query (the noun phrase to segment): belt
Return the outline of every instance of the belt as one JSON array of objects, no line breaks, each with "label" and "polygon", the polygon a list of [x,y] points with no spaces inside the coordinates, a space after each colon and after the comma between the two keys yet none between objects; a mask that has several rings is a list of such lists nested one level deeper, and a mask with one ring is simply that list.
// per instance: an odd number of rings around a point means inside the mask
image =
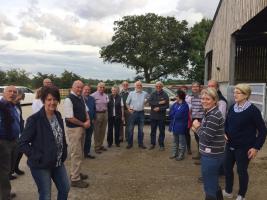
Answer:
[{"label": "belt", "polygon": [[106,109],[105,111],[96,111],[96,113],[106,113]]},{"label": "belt", "polygon": [[137,112],[144,112],[144,110],[139,111],[135,110],[132,111]]}]

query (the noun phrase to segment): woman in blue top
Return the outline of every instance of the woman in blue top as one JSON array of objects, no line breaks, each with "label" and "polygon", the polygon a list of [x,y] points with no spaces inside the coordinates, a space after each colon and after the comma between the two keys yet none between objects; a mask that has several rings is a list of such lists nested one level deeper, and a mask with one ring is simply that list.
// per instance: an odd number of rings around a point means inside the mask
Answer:
[{"label": "woman in blue top", "polygon": [[233,183],[234,179],[233,168],[236,162],[239,179],[239,188],[238,195],[236,200],[245,200],[245,195],[247,191],[249,178],[247,169],[250,160],[256,157],[258,151],[260,150],[264,143],[266,138],[266,133],[267,131],[259,109],[248,100],[250,96],[251,92],[250,87],[246,84],[239,84],[235,86],[234,93],[235,104],[230,107],[226,119],[225,126],[226,142],[227,140],[225,151],[225,158],[224,162],[225,166],[225,190],[223,190],[223,195],[228,198],[233,198]]},{"label": "woman in blue top", "polygon": [[174,158],[178,161],[183,160],[184,158],[185,151],[186,147],[186,143],[185,136],[187,130],[188,124],[188,119],[189,109],[188,105],[185,101],[185,99],[186,95],[184,91],[180,90],[177,91],[176,101],[172,106],[170,110],[169,116],[171,121],[169,127],[169,131],[174,133],[173,134],[173,141],[172,154],[170,158],[170,159],[174,159]]}]

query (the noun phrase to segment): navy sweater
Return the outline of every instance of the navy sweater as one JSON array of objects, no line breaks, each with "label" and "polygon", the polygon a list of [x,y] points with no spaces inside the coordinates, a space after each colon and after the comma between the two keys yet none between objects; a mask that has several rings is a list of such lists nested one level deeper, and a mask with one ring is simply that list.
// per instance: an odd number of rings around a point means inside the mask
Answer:
[{"label": "navy sweater", "polygon": [[237,114],[234,110],[234,105],[231,106],[228,112],[228,113],[225,124],[225,132],[228,138],[228,143],[230,147],[237,148],[254,148],[259,150],[265,142],[267,130],[264,122],[261,115],[259,109],[253,104],[250,106],[245,110]]}]

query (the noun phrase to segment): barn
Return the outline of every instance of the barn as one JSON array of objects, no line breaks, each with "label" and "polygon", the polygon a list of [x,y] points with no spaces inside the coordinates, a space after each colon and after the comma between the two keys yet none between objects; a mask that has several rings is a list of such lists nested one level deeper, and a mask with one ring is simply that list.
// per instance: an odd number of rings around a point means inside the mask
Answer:
[{"label": "barn", "polygon": [[240,83],[247,83],[251,85],[253,91],[251,99],[262,111],[262,113],[266,118],[266,93],[267,71],[267,0],[220,0],[215,15],[214,15],[212,27],[206,42],[205,51],[205,83],[210,79],[215,79],[220,83],[222,91],[228,98],[231,102],[233,85]]}]

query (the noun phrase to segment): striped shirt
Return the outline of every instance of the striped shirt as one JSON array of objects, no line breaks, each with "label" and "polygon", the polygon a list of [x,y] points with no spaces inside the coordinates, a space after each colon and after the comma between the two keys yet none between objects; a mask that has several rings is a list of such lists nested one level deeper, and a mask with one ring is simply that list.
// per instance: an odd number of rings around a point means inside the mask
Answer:
[{"label": "striped shirt", "polygon": [[221,112],[219,110],[217,106],[210,110],[206,113],[203,119],[200,127],[197,133],[199,137],[199,149],[201,154],[207,156],[215,157],[223,155],[225,146],[224,131],[224,119]]},{"label": "striped shirt", "polygon": [[191,102],[192,118],[193,119],[197,118],[198,119],[202,119],[204,116],[204,110],[201,103],[201,99],[200,95],[192,95]]}]

